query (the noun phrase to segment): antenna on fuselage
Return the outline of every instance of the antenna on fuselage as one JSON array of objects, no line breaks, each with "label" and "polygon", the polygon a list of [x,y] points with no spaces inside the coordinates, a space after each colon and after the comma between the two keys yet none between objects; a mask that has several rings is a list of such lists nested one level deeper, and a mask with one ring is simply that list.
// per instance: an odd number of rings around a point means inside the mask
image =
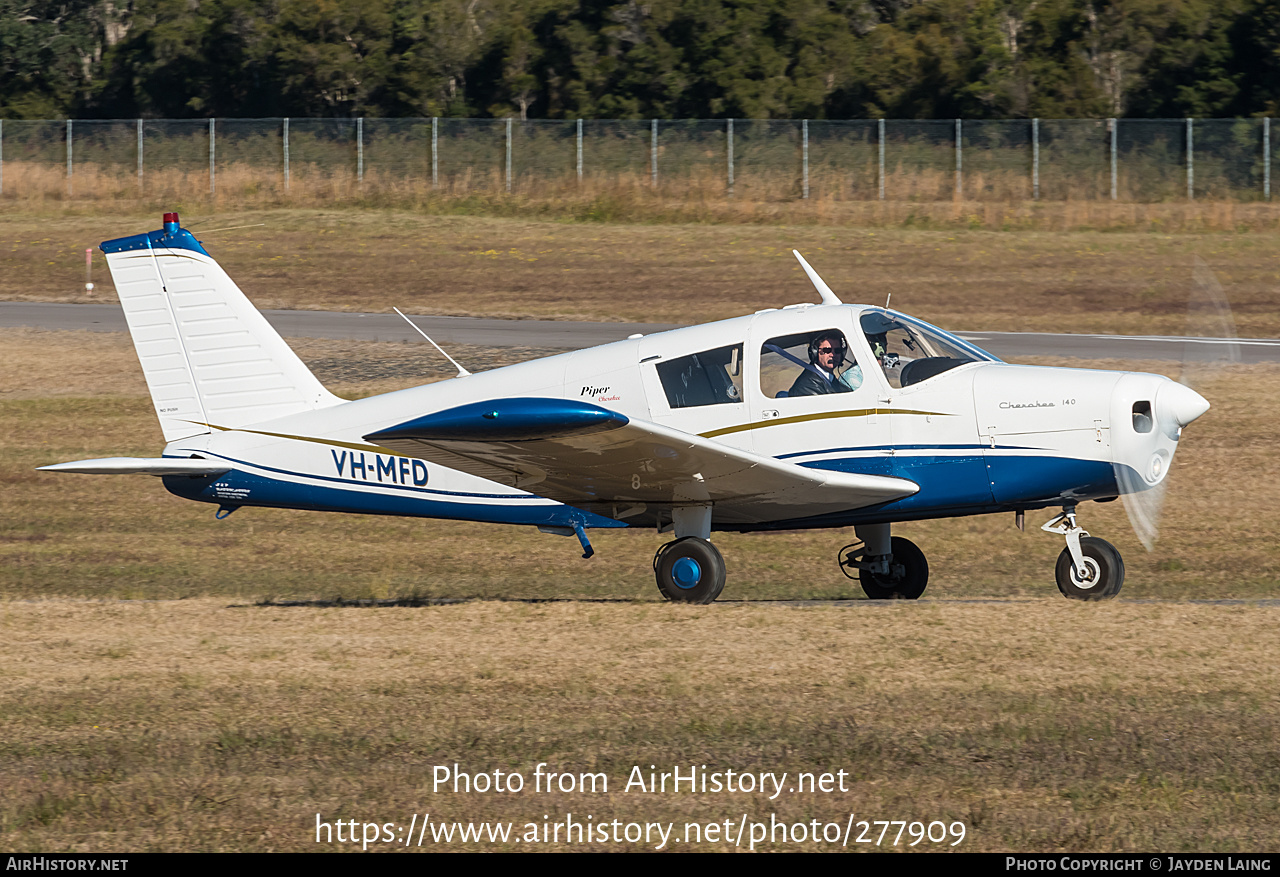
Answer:
[{"label": "antenna on fuselage", "polygon": [[458,372],[457,377],[469,376],[471,373],[454,360],[451,356],[432,339],[407,316],[397,308],[392,309],[399,315],[425,339],[434,347],[453,365],[457,368]]},{"label": "antenna on fuselage", "polygon": [[793,254],[797,259],[821,298],[821,303],[825,305],[839,305],[843,303],[820,276],[797,250],[793,249]]}]

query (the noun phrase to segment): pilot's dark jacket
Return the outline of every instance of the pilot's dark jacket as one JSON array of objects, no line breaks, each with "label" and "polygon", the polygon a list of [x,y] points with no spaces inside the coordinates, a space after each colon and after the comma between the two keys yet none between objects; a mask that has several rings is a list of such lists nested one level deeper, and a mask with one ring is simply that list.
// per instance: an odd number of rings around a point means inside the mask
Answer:
[{"label": "pilot's dark jacket", "polygon": [[852,392],[851,388],[840,380],[829,381],[811,369],[805,369],[797,378],[788,392],[789,397],[820,395]]}]

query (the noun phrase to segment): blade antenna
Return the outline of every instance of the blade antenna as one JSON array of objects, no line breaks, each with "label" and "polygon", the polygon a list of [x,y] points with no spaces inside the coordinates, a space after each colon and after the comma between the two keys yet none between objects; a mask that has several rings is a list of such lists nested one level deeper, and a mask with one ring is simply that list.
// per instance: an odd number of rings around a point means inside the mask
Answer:
[{"label": "blade antenna", "polygon": [[797,250],[792,249],[793,254],[797,259],[813,285],[818,292],[824,305],[839,305],[843,303],[820,276]]},{"label": "blade antenna", "polygon": [[393,306],[393,310],[399,315],[425,339],[443,355],[458,371],[457,377],[462,377],[471,375],[471,373],[462,366],[455,360],[408,317],[401,311]]}]

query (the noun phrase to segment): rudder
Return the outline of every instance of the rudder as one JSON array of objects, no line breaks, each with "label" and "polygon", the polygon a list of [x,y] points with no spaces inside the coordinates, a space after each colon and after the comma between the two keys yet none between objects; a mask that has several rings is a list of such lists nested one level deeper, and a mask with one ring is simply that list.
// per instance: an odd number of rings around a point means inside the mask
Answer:
[{"label": "rudder", "polygon": [[214,427],[237,427],[343,403],[327,391],[200,243],[179,225],[177,214],[169,213],[161,230],[104,242],[100,246],[106,257],[166,441],[172,441],[210,431]]}]

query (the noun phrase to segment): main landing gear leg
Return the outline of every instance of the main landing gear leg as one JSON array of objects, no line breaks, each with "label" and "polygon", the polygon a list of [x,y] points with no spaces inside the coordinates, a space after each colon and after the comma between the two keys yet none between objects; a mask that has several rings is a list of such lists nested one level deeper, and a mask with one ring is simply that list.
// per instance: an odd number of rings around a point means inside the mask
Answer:
[{"label": "main landing gear leg", "polygon": [[662,546],[655,555],[653,565],[659,590],[666,599],[672,602],[708,604],[714,601],[722,591],[726,580],[726,570],[722,554],[710,543],[711,506],[691,506],[672,509],[672,516],[677,539]]},{"label": "main landing gear leg", "polygon": [[841,568],[847,577],[854,578],[850,570],[856,570],[861,587],[870,599],[918,599],[926,588],[928,579],[928,564],[923,552],[912,542],[904,538],[890,535],[890,524],[855,525],[855,533],[861,541],[841,548],[838,558]]},{"label": "main landing gear leg", "polygon": [[1091,536],[1077,524],[1075,504],[1064,505],[1063,512],[1041,527],[1043,531],[1064,535],[1067,544],[1059,556],[1055,570],[1055,578],[1060,592],[1068,598],[1094,601],[1113,598],[1119,593],[1123,584],[1125,572],[1123,560],[1118,550],[1107,541]]}]

